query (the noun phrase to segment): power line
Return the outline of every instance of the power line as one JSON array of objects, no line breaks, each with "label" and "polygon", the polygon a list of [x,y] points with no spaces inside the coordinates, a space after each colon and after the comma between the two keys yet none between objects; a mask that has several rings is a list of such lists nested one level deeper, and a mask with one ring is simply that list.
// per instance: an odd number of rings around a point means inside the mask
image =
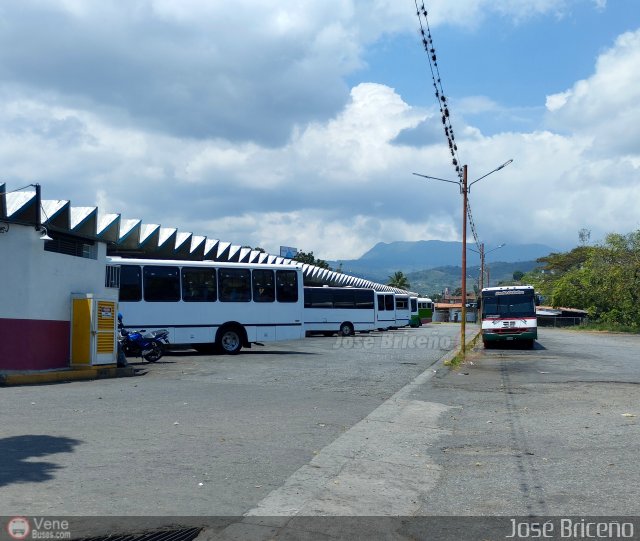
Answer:
[{"label": "power line", "polygon": [[[442,122],[450,153],[452,157],[452,162],[459,180],[461,193],[462,191],[463,173],[463,169],[458,153],[458,149],[451,121],[451,115],[449,109],[448,99],[444,92],[433,39],[428,21],[428,12],[423,1],[420,7],[418,7],[418,0],[414,0],[415,5],[420,27],[420,33],[422,37],[422,42],[427,55],[431,74]],[[473,237],[476,244],[480,250],[480,244],[470,205],[468,203],[467,210],[467,215]]]},{"label": "power line", "polygon": [[422,42],[427,55],[434,87],[445,135],[448,143],[450,153],[452,157],[452,163],[461,184],[462,182],[463,169],[458,154],[458,150],[453,129],[451,122],[448,100],[444,91],[438,65],[436,52],[428,20],[428,13],[423,0],[421,7],[418,7],[418,0],[414,0],[415,5],[420,27],[420,33],[422,37]]}]

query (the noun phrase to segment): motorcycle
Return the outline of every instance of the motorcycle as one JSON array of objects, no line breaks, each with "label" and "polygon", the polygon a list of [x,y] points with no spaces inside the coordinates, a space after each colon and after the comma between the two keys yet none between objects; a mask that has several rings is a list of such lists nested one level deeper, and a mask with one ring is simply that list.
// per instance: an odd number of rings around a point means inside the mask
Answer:
[{"label": "motorcycle", "polygon": [[144,330],[132,331],[128,331],[121,327],[119,337],[120,345],[125,356],[138,356],[151,363],[158,361],[163,356],[165,345],[169,344],[168,336],[169,334],[168,330],[164,329],[149,331]]}]

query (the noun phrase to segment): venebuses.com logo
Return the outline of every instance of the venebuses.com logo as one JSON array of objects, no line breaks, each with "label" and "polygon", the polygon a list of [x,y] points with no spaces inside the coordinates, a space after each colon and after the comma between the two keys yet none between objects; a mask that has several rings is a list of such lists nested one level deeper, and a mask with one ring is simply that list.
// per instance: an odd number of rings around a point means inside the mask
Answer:
[{"label": "venebuses.com logo", "polygon": [[71,534],[68,520],[53,519],[42,517],[35,517],[29,518],[22,516],[17,516],[10,519],[6,526],[6,530],[11,539],[18,541],[22,541],[28,539],[67,540],[71,538]]},{"label": "venebuses.com logo", "polygon": [[6,529],[10,537],[16,540],[22,540],[28,537],[31,530],[29,520],[25,517],[12,517],[7,524]]}]

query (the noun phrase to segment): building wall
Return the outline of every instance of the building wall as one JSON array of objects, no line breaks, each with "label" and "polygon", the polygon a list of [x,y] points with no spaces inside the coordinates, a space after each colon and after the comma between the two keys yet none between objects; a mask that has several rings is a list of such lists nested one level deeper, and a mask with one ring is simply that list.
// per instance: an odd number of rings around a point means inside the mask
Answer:
[{"label": "building wall", "polygon": [[44,244],[34,227],[11,224],[8,232],[0,235],[0,370],[38,370],[68,367],[70,358],[70,341],[71,293],[90,293],[107,298],[116,298],[116,291],[104,288],[104,280],[106,261],[106,244],[99,243],[97,260],[78,257],[44,251]]}]

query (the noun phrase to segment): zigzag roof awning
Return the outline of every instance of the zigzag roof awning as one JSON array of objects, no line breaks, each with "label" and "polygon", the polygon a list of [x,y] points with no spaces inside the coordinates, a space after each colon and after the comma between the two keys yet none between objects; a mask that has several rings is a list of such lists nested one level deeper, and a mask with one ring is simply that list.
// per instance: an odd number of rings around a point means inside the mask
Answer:
[{"label": "zigzag roof awning", "polygon": [[[296,261],[227,242],[156,224],[148,224],[137,218],[124,218],[118,213],[104,213],[96,206],[72,206],[70,200],[46,200],[41,198],[39,185],[34,184],[15,190],[7,190],[6,183],[0,183],[0,220],[10,223],[39,226],[44,225],[51,235],[64,234],[86,239],[102,241],[107,244],[107,252],[114,255],[142,257],[152,259],[165,259],[198,261],[207,260],[226,262],[241,262],[257,264],[299,265]],[[305,280],[315,284],[367,287],[380,291],[408,292],[357,277],[304,263],[302,267]]]}]

